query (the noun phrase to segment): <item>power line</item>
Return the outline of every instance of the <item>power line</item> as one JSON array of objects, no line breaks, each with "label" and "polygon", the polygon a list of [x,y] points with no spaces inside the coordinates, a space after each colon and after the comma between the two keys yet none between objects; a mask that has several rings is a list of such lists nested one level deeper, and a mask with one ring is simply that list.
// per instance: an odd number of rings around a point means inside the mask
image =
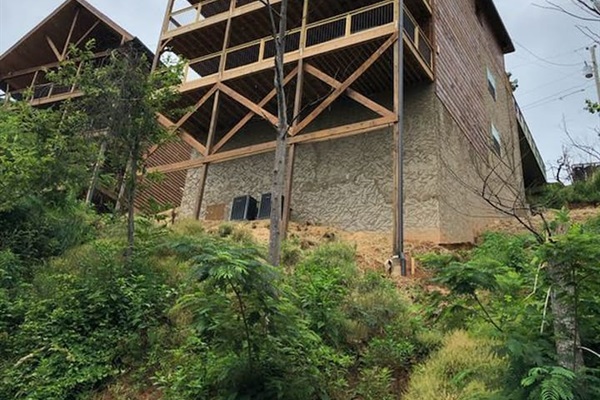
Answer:
[{"label": "power line", "polygon": [[573,90],[582,88],[590,84],[587,82],[577,85],[567,88],[546,96],[533,101],[523,106],[527,107],[537,103],[551,98],[560,97],[560,95]]},{"label": "power line", "polygon": [[516,44],[523,49],[532,56],[538,60],[547,64],[560,67],[571,67],[580,65],[580,63],[566,64],[560,63],[556,63],[537,55],[519,42],[515,41],[515,45]]},{"label": "power line", "polygon": [[[581,56],[580,52],[586,49],[586,47],[585,46],[576,49],[546,57],[542,58],[547,61],[544,62],[550,62],[546,60],[549,60],[554,59],[567,55],[574,54],[578,54]],[[523,63],[522,63],[512,67],[512,69],[516,69],[519,68],[536,63],[536,61],[531,61]]]},{"label": "power line", "polygon": [[549,96],[527,105],[522,108],[524,109],[530,109],[545,105],[551,103],[555,101],[562,100],[575,94],[584,92],[588,89],[593,85],[588,84],[584,87],[573,91],[568,93],[562,94],[564,91],[558,93],[552,96]]},{"label": "power line", "polygon": [[520,96],[524,96],[535,92],[539,89],[545,87],[549,86],[556,83],[561,82],[565,80],[573,77],[580,74],[578,73],[580,72],[574,72],[574,73],[562,75],[561,78],[555,79],[537,86],[524,92],[519,92]]}]

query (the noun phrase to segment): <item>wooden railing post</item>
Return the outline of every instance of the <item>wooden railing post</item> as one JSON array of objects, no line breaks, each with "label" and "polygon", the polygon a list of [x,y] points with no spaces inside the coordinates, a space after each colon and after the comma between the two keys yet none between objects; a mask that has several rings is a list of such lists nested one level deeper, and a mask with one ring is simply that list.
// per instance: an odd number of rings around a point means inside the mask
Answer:
[{"label": "wooden railing post", "polygon": [[346,16],[346,20],[345,35],[346,37],[350,36],[352,32],[351,25],[352,27],[352,13],[350,13]]},{"label": "wooden railing post", "polygon": [[262,61],[264,59],[265,45],[266,42],[264,38],[260,41],[259,50],[258,60],[259,62]]},{"label": "wooden railing post", "polygon": [[418,52],[419,48],[420,33],[420,28],[418,24],[415,24],[415,26],[414,43],[417,50]]},{"label": "wooden railing post", "polygon": [[186,83],[188,82],[188,76],[190,67],[190,63],[191,62],[187,61],[184,67],[183,74],[183,82]]}]

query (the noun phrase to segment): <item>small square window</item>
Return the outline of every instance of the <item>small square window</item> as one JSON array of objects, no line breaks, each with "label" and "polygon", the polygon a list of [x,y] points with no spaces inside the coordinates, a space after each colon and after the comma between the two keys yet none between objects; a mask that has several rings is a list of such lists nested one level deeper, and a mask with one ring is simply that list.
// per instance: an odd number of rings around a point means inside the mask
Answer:
[{"label": "small square window", "polygon": [[492,141],[491,146],[492,150],[497,156],[501,156],[502,151],[501,148],[501,136],[499,132],[493,124],[491,126],[491,133]]},{"label": "small square window", "polygon": [[495,102],[496,100],[496,82],[495,78],[493,74],[490,70],[491,69],[487,68],[487,74],[488,90],[494,100]]}]

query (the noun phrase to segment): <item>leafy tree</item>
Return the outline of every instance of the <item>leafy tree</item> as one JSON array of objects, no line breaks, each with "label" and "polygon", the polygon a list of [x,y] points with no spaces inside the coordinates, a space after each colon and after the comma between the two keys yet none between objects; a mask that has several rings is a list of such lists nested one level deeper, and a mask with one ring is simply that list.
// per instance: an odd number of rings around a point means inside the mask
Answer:
[{"label": "leafy tree", "polygon": [[[176,98],[177,86],[180,82],[181,72],[178,65],[150,71],[150,65],[146,51],[133,41],[112,52],[107,58],[96,61],[91,59],[91,50],[95,42],[91,41],[83,52],[73,47],[70,53],[74,56],[62,64],[58,72],[51,74],[50,78],[65,84],[75,84],[83,93],[82,97],[67,104],[66,112],[84,113],[87,117],[89,130],[102,137],[101,141],[105,141],[110,161],[111,167],[122,174],[122,189],[119,194],[117,210],[123,202],[127,208],[128,230],[128,247],[127,254],[131,255],[134,247],[134,201],[138,185],[138,175],[144,171],[144,156],[153,146],[165,140],[168,136],[168,131],[158,122],[157,114],[166,110]],[[83,60],[82,64],[74,60]]]},{"label": "leafy tree", "polygon": [[93,146],[89,146],[86,136],[81,134],[82,122],[81,114],[64,114],[51,109],[35,109],[26,102],[7,102],[0,106],[0,190],[0,212],[10,211],[26,198],[35,197],[49,204],[59,204],[71,195],[80,193],[89,175],[87,169],[93,153]]}]

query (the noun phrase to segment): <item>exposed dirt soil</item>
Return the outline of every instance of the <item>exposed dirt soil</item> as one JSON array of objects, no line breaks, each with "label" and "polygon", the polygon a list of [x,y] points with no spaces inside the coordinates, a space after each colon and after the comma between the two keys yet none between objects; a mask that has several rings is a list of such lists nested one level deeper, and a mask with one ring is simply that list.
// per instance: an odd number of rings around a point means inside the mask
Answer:
[{"label": "exposed dirt soil", "polygon": [[[328,241],[340,240],[356,246],[357,254],[357,261],[361,268],[383,271],[385,262],[391,257],[392,233],[370,232],[350,232],[334,228],[307,223],[302,224],[296,223],[290,223],[288,238],[298,241],[304,249],[312,248]],[[412,258],[429,252],[443,252],[460,248],[469,248],[471,244],[466,244],[447,246],[442,246],[431,243],[409,243],[405,245],[407,254]],[[256,221],[235,223],[237,227],[248,230],[259,243],[266,244],[269,238],[269,221]],[[518,234],[527,233],[527,229],[518,221],[513,218],[505,218],[496,221],[490,225],[488,230]],[[574,222],[583,222],[588,219],[600,215],[600,208],[591,207],[572,210],[571,217]],[[204,222],[205,227],[210,231],[217,231],[222,222]],[[532,218],[533,225],[537,227],[542,225],[541,217]],[[548,211],[546,219],[551,220],[554,214]],[[416,278],[422,273],[417,266],[416,271]]]}]

